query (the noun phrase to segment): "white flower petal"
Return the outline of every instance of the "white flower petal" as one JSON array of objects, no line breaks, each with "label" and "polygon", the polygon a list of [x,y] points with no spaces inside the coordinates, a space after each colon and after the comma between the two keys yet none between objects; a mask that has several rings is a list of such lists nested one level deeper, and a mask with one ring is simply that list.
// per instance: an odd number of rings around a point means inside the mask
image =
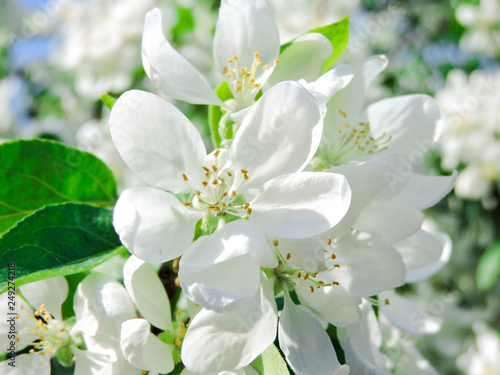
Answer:
[{"label": "white flower petal", "polygon": [[440,320],[434,317],[429,316],[418,310],[414,304],[407,299],[402,297],[391,291],[387,291],[380,294],[379,295],[380,300],[389,300],[389,304],[387,305],[382,304],[379,308],[379,312],[389,319],[390,322],[397,327],[413,335],[418,336],[435,333],[439,331],[441,326]]},{"label": "white flower petal", "polygon": [[242,124],[236,135],[231,147],[231,159],[236,170],[244,169],[248,171],[249,180],[244,182],[246,187],[260,187],[271,178],[284,174],[300,171],[306,166],[316,151],[321,137],[322,125],[322,120],[318,104],[311,93],[300,84],[293,82],[284,82],[275,86],[263,95],[255,105],[247,113]]},{"label": "white flower petal", "polygon": [[123,270],[124,284],[131,298],[142,316],[146,319],[154,326],[164,330],[169,330],[173,332],[170,310],[170,303],[164,287],[152,265],[141,260],[132,255],[127,261]]},{"label": "white flower petal", "polygon": [[[237,55],[239,67],[246,67],[250,70],[254,60],[254,53],[258,53],[263,65],[269,65],[268,74],[272,71],[273,61],[278,58],[280,48],[279,33],[271,10],[264,0],[243,1],[233,0],[222,0],[219,10],[219,15],[215,32],[213,50],[215,63],[217,71],[221,73],[228,60]],[[256,81],[260,80],[257,75]]]},{"label": "white flower petal", "polygon": [[244,220],[238,220],[229,223],[209,236],[202,236],[193,243],[181,259],[180,266],[191,271],[198,271],[206,269],[218,263],[246,254],[251,254],[254,262],[261,267],[273,268],[277,266],[277,261],[264,236],[250,223]]},{"label": "white flower petal", "polygon": [[452,244],[450,236],[442,232],[432,233],[432,235],[442,244],[442,250],[440,258],[435,262],[428,265],[420,268],[414,269],[407,267],[406,282],[417,282],[426,279],[435,274],[443,268],[448,262],[451,256],[452,252]]},{"label": "white flower petal", "polygon": [[[351,204],[348,211],[341,221],[332,230],[328,232],[331,238],[340,238],[343,234],[348,232],[362,211],[376,198],[386,191],[393,178],[394,174],[392,168],[386,164],[370,160],[363,162],[353,162],[329,169],[329,172],[340,174],[345,176],[348,182],[352,192]],[[370,181],[369,185],[365,181]]]},{"label": "white flower petal", "polygon": [[206,155],[206,150],[200,135],[192,123],[173,105],[153,94],[137,90],[130,90],[123,94],[114,105],[110,117],[110,130],[113,141],[123,159],[131,169],[135,173],[146,182],[154,186],[177,193],[185,193],[191,190],[184,180],[183,173],[192,178],[201,181],[204,175],[201,167]]},{"label": "white flower petal", "polygon": [[[322,74],[325,61],[333,54],[333,48],[329,39],[323,35],[318,33],[308,33],[294,40],[279,56],[280,61],[268,81],[271,86],[283,81],[288,80],[298,81],[300,79],[307,81],[313,81]],[[314,59],[310,58],[314,55]]]},{"label": "white flower petal", "polygon": [[406,155],[412,164],[418,164],[423,162],[423,157],[434,144],[435,135],[437,123],[441,116],[441,113],[435,100],[429,96],[423,95],[406,95],[382,100],[370,105],[357,121],[370,123],[370,132],[373,138],[377,139],[381,137],[392,137],[390,141],[385,145],[387,152],[397,152]]},{"label": "white flower petal", "polygon": [[113,216],[113,225],[123,244],[132,254],[145,261],[153,263],[164,262],[178,257],[188,248],[191,243],[197,221],[201,218],[201,214],[189,210],[172,195],[166,192],[152,188],[131,188],[124,191],[120,196],[116,204]]},{"label": "white flower petal", "polygon": [[363,374],[384,375],[385,371],[379,370],[384,368],[385,361],[380,352],[380,348],[382,341],[382,336],[377,319],[373,311],[372,305],[365,301],[360,308],[361,316],[358,323],[347,326],[344,330],[339,330],[338,335],[346,357],[346,361],[349,365],[352,374]]},{"label": "white flower petal", "polygon": [[[351,233],[346,235],[335,243],[335,251],[336,259],[330,262],[337,263],[341,266],[332,270],[329,274],[333,281],[339,282],[339,288],[343,288],[350,294],[357,296],[369,296],[377,294],[385,290],[395,288],[405,283],[405,266],[401,256],[395,248],[383,241],[381,237],[377,234],[357,231]],[[321,277],[321,272],[317,277]]]},{"label": "white flower petal", "polygon": [[161,12],[157,7],[146,14],[142,44],[142,55],[143,65],[148,76],[158,89],[171,98],[184,101],[195,104],[205,104],[222,105],[221,101],[212,89],[202,74],[172,47],[163,34],[162,17]]},{"label": "white flower petal", "polygon": [[456,171],[450,176],[435,176],[412,173],[405,188],[400,193],[397,198],[401,202],[411,205],[421,210],[428,208],[436,204],[452,190],[457,177],[457,173]]},{"label": "white flower petal", "polygon": [[185,294],[192,300],[207,309],[219,312],[224,311],[232,311],[244,305],[250,301],[258,290],[260,278],[260,266],[272,268],[277,267],[277,260],[264,237],[246,221],[241,220],[229,223],[211,235],[199,238],[188,250],[181,259],[179,266],[179,280]]},{"label": "white flower petal", "polygon": [[[314,96],[320,105],[325,106],[332,96],[342,89],[347,86],[354,76],[353,70],[350,65],[341,64],[330,70],[321,76],[316,81],[306,84],[305,86]],[[326,111],[326,107],[322,112]]]},{"label": "white flower petal", "polygon": [[425,215],[419,210],[406,204],[402,204],[395,200],[382,202],[373,202],[362,211],[357,220],[352,227],[356,229],[379,233],[387,242],[392,243],[400,241],[416,232],[421,226]]},{"label": "white flower petal", "polygon": [[47,312],[53,315],[57,319],[62,319],[61,310],[61,306],[66,299],[68,294],[68,285],[66,280],[63,276],[59,276],[23,285],[20,289],[22,294],[29,303],[36,309],[40,309],[41,305],[45,305]]},{"label": "white flower petal", "polygon": [[180,266],[179,273],[179,281],[184,292],[191,300],[205,308],[216,312],[233,311],[240,308],[250,302],[259,289],[260,267],[254,263],[250,255],[246,254],[241,256],[236,257],[215,264],[210,268],[196,272],[191,271],[185,267]]},{"label": "white flower petal", "polygon": [[[383,55],[370,57],[354,66],[354,77],[350,82],[348,86],[333,96],[328,105],[328,110],[324,121],[325,125],[324,129],[324,133],[327,139],[331,141],[337,134],[337,130],[344,126],[345,123],[355,123],[364,106],[365,92],[373,80],[380,72],[384,70],[388,63],[387,58]],[[346,118],[342,115],[339,111],[346,113]]]},{"label": "white flower petal", "polygon": [[9,361],[4,361],[0,362],[0,373],[3,375],[51,375],[50,357],[38,355],[31,355],[26,353],[16,356],[15,361],[15,367],[10,366],[8,365]]},{"label": "white flower petal", "polygon": [[311,313],[304,308],[297,307],[288,295],[288,291],[285,291],[285,296],[284,307],[280,317],[278,329],[280,347],[285,355],[287,361],[294,372],[300,375],[324,375],[328,374],[343,375],[349,373],[347,366],[341,366],[336,356],[335,350],[331,342],[329,337],[322,326]]},{"label": "white flower petal", "polygon": [[317,289],[313,292],[307,287],[303,286],[296,288],[297,295],[302,303],[321,316],[321,318],[330,323],[339,327],[345,326],[356,322],[359,317],[358,307],[361,303],[361,298],[350,295],[340,291],[335,288],[330,286]]},{"label": "white flower petal", "polygon": [[[87,350],[81,350],[72,345],[71,349],[75,357],[75,375],[83,375],[94,374],[107,375],[112,373],[105,370],[114,366],[119,367],[118,363],[120,355],[111,347],[104,345],[100,345],[92,341],[90,348]],[[86,342],[90,341],[87,338]],[[121,375],[124,372],[120,372]]]},{"label": "white flower petal", "polygon": [[147,320],[143,319],[132,319],[124,322],[122,326],[120,343],[123,354],[128,362],[137,368],[158,373],[168,373],[172,371],[174,367],[174,363],[172,355],[173,346],[168,345],[160,340],[150,332],[150,326]]},{"label": "white flower petal", "polygon": [[[33,330],[37,328],[37,323],[33,321],[34,317],[34,312],[25,300],[23,300],[19,294],[16,294],[14,301],[10,300],[7,292],[0,295],[0,306],[4,306],[8,308],[10,302],[15,302],[19,318],[14,321],[15,327],[11,325],[9,318],[15,319],[17,316],[6,316],[6,318],[0,320],[0,336],[6,338],[9,335],[13,333],[9,333],[15,330],[18,332],[17,338],[19,338],[19,342],[14,342],[15,351],[21,350],[32,343],[39,338],[34,332],[24,329],[27,328]],[[6,344],[10,342],[10,340],[5,340]],[[7,351],[7,347],[2,349]],[[27,317],[28,314],[31,318]]]},{"label": "white flower petal", "polygon": [[191,322],[182,347],[182,361],[191,372],[212,372],[237,369],[247,365],[263,352],[267,347],[273,343],[276,336],[277,318],[276,304],[274,300],[273,281],[261,275],[261,291],[255,295],[254,299],[243,308],[234,312],[224,313],[217,313],[207,310],[203,310],[197,314]]},{"label": "white flower petal", "polygon": [[267,182],[250,205],[253,210],[250,216],[250,220],[263,231],[272,236],[291,239],[296,238],[305,238],[320,234],[331,228],[339,222],[346,213],[349,207],[351,199],[351,192],[348,182],[344,176],[331,173],[313,172],[302,172],[275,178]]},{"label": "white flower petal", "polygon": [[145,368],[143,357],[143,351],[150,333],[150,326],[147,320],[143,319],[132,319],[123,322],[121,327],[120,344],[125,359],[131,364],[139,369]]},{"label": "white flower petal", "polygon": [[116,281],[111,279],[105,275],[95,272],[86,277],[79,285],[76,293],[74,297],[74,309],[77,320],[77,322],[73,328],[73,332],[81,332],[85,335],[92,336],[98,333],[105,333],[109,336],[118,338],[120,334],[121,324],[125,320],[134,318],[136,315],[135,308],[124,287]]},{"label": "white flower petal", "polygon": [[[410,280],[407,279],[407,282],[413,282],[414,277],[418,276],[418,270],[433,266],[434,265],[439,262],[442,256],[445,258],[449,256],[451,252],[451,243],[446,248],[446,243],[441,242],[433,235],[424,230],[420,230],[411,236],[395,244],[395,246],[402,256],[407,270],[417,272],[410,275]],[[444,250],[448,250],[444,255],[443,254]],[[445,265],[442,263],[441,267]]]}]

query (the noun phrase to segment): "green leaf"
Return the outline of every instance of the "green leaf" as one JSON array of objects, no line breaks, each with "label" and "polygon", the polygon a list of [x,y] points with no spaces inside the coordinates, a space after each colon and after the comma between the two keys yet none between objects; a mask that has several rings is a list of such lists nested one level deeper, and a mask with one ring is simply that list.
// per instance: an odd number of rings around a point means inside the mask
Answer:
[{"label": "green leaf", "polygon": [[46,140],[35,139],[31,140],[21,140],[0,144],[0,234],[6,231],[22,218],[45,205],[66,202],[81,202],[104,206],[113,206],[117,198],[116,183],[111,171],[104,163],[92,154],[74,149],[57,142]]},{"label": "green leaf", "polygon": [[476,281],[478,289],[483,291],[488,290],[492,287],[497,280],[500,274],[500,242],[496,242],[483,253],[479,261],[478,266],[476,272]]},{"label": "green leaf", "polygon": [[112,212],[108,209],[80,203],[64,203],[44,207],[27,217],[0,238],[0,264],[4,265],[0,270],[0,294],[7,290],[8,280],[8,264],[15,263],[15,287],[28,283],[56,276],[66,275],[85,271],[103,262],[119,251],[121,243],[112,225]]},{"label": "green leaf", "polygon": [[332,56],[326,61],[324,67],[324,71],[328,70],[343,54],[347,46],[349,38],[349,19],[346,15],[341,21],[325,26],[313,29],[308,33],[318,33],[322,34],[330,40],[332,44],[333,50]]},{"label": "green leaf", "polygon": [[106,94],[102,94],[101,97],[101,101],[110,109],[112,109],[113,106],[116,102],[117,100],[118,99]]},{"label": "green leaf", "polygon": [[178,22],[173,28],[172,26],[171,32],[174,38],[179,38],[183,34],[194,29],[195,25],[195,21],[192,14],[190,9],[178,5],[177,10]]},{"label": "green leaf", "polygon": [[[210,105],[209,108],[209,120],[212,137],[214,143],[217,149],[220,147],[221,139],[219,132],[219,123],[221,119],[223,114],[222,109],[218,106],[214,106]],[[222,101],[226,101],[234,97],[233,96],[226,81],[223,81],[215,90],[216,93]]]},{"label": "green leaf", "polygon": [[272,344],[256,359],[250,365],[261,375],[290,375],[288,368],[285,361],[281,355],[279,351],[274,344]]}]

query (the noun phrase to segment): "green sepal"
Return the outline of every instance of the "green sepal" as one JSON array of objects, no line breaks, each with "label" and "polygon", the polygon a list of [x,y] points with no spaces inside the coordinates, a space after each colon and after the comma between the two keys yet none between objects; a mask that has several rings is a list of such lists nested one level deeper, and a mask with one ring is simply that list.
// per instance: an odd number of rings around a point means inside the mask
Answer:
[{"label": "green sepal", "polygon": [[325,36],[332,42],[333,52],[329,59],[326,60],[324,67],[324,71],[327,71],[342,55],[346,49],[348,44],[349,38],[349,17],[345,16],[341,21],[325,26],[313,29],[308,33],[319,33]]},{"label": "green sepal", "polygon": [[260,375],[290,375],[287,365],[276,346],[272,343],[264,352],[251,363],[251,367],[255,369]]},{"label": "green sepal", "polygon": [[[219,124],[221,119],[223,115],[223,110],[218,106],[211,105],[209,108],[209,120],[212,139],[216,147],[216,148],[220,148],[221,142],[221,137],[219,131]],[[232,93],[226,81],[223,81],[215,90],[215,92],[223,102],[230,99],[234,98]]]},{"label": "green sepal", "polygon": [[481,256],[479,260],[478,265],[476,271],[476,281],[478,289],[484,291],[489,290],[495,283],[498,279],[500,274],[500,242],[496,242],[485,251]]},{"label": "green sepal", "polygon": [[106,94],[102,94],[101,97],[100,96],[102,102],[110,109],[113,107],[117,100],[118,99]]}]

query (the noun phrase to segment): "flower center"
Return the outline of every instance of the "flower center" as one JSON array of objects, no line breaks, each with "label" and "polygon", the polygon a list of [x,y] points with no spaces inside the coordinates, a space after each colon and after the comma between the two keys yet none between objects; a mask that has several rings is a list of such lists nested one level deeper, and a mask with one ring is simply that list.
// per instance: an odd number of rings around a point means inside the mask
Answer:
[{"label": "flower center", "polygon": [[[33,315],[27,313],[26,316],[33,321],[34,325],[30,327],[23,328],[36,334],[38,338],[33,342],[34,348],[30,349],[30,354],[47,355],[52,355],[57,353],[58,357],[63,364],[70,365],[73,359],[70,347],[71,344],[79,345],[81,340],[77,340],[76,337],[72,336],[63,321],[55,319],[53,315],[48,312],[42,303],[39,310],[36,310]],[[20,308],[23,309],[23,304]]]},{"label": "flower center", "polygon": [[236,216],[241,216],[250,215],[252,211],[248,202],[245,202],[243,195],[238,193],[234,188],[235,178],[237,173],[241,173],[242,179],[249,180],[248,171],[243,169],[239,171],[235,171],[231,168],[226,167],[225,162],[219,158],[220,150],[214,151],[215,162],[210,165],[202,166],[205,177],[198,186],[193,186],[196,184],[191,184],[189,177],[185,174],[182,175],[185,182],[188,184],[194,195],[191,201],[184,202],[185,206],[198,211],[205,211],[210,215],[215,215],[230,214]]},{"label": "flower center", "polygon": [[[279,265],[272,271],[276,277],[277,281],[286,283],[289,290],[293,290],[298,285],[310,289],[311,294],[317,289],[328,286],[338,286],[339,284],[337,281],[323,280],[322,279],[318,272],[311,272],[298,268],[291,264],[293,262],[292,255],[288,252],[284,257],[281,253],[278,247],[279,243],[276,238],[273,242],[275,253],[278,259]],[[336,263],[335,268],[341,267]]]},{"label": "flower center", "polygon": [[[255,51],[253,61],[251,67],[242,66],[240,67],[238,63],[238,57],[235,55],[227,60],[228,64],[223,67],[222,73],[225,78],[232,93],[237,103],[236,111],[245,108],[253,104],[255,97],[261,88],[261,86],[265,80],[266,75],[262,74],[269,69],[268,65],[262,66],[262,72],[258,78],[258,71],[262,63],[259,53]],[[273,64],[277,64],[280,60],[275,60]]]},{"label": "flower center", "polygon": [[[391,141],[392,136],[388,136],[385,132],[377,138],[371,137],[370,122],[353,124],[345,123],[342,129],[337,129],[337,134],[333,140],[320,149],[318,155],[313,162],[315,168],[319,170],[334,166],[343,164],[350,159],[354,157],[367,155],[376,153],[387,149],[386,144]],[[338,111],[345,119],[347,115],[344,111],[340,110]]]}]

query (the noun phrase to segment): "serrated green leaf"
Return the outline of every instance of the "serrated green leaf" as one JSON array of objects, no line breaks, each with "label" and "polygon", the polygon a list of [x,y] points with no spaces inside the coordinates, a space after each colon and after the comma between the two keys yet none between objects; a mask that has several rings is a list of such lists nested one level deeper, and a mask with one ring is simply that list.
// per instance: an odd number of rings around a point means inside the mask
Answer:
[{"label": "serrated green leaf", "polygon": [[102,102],[110,109],[112,109],[113,106],[116,102],[117,100],[118,99],[106,94],[102,94],[101,97],[100,96]]},{"label": "serrated green leaf", "polygon": [[288,368],[285,361],[281,355],[279,351],[274,344],[272,344],[255,360],[250,364],[254,369],[259,372],[260,375],[290,375]]},{"label": "serrated green leaf", "polygon": [[347,46],[349,38],[349,17],[345,16],[341,21],[325,26],[313,29],[308,33],[319,33],[325,36],[332,42],[333,52],[331,56],[325,63],[324,67],[324,71],[328,70],[343,54]]},{"label": "serrated green leaf", "polygon": [[18,223],[0,238],[0,264],[4,265],[0,270],[0,294],[7,290],[8,280],[8,264],[15,263],[15,287],[28,283],[56,276],[66,275],[85,271],[101,263],[117,253],[121,245],[120,241],[112,225],[112,212],[108,209],[80,203],[63,203],[45,207],[35,212]]},{"label": "serrated green leaf", "polygon": [[[219,123],[223,115],[222,111],[220,107],[211,105],[209,108],[209,120],[212,139],[217,149],[220,147],[221,139],[219,132]],[[216,93],[222,101],[226,101],[234,97],[233,96],[226,81],[223,81],[215,90]]]},{"label": "serrated green leaf", "polygon": [[113,206],[117,198],[117,190],[115,181],[112,173],[104,163],[92,154],[71,148],[57,142],[46,140],[35,139],[31,140],[21,140],[0,144],[0,235],[21,219],[45,205],[66,202],[80,202],[89,203],[101,206]]},{"label": "serrated green leaf", "polygon": [[486,250],[482,255],[479,261],[476,272],[476,280],[477,286],[479,290],[489,290],[494,284],[498,279],[500,275],[500,242],[497,242]]}]

